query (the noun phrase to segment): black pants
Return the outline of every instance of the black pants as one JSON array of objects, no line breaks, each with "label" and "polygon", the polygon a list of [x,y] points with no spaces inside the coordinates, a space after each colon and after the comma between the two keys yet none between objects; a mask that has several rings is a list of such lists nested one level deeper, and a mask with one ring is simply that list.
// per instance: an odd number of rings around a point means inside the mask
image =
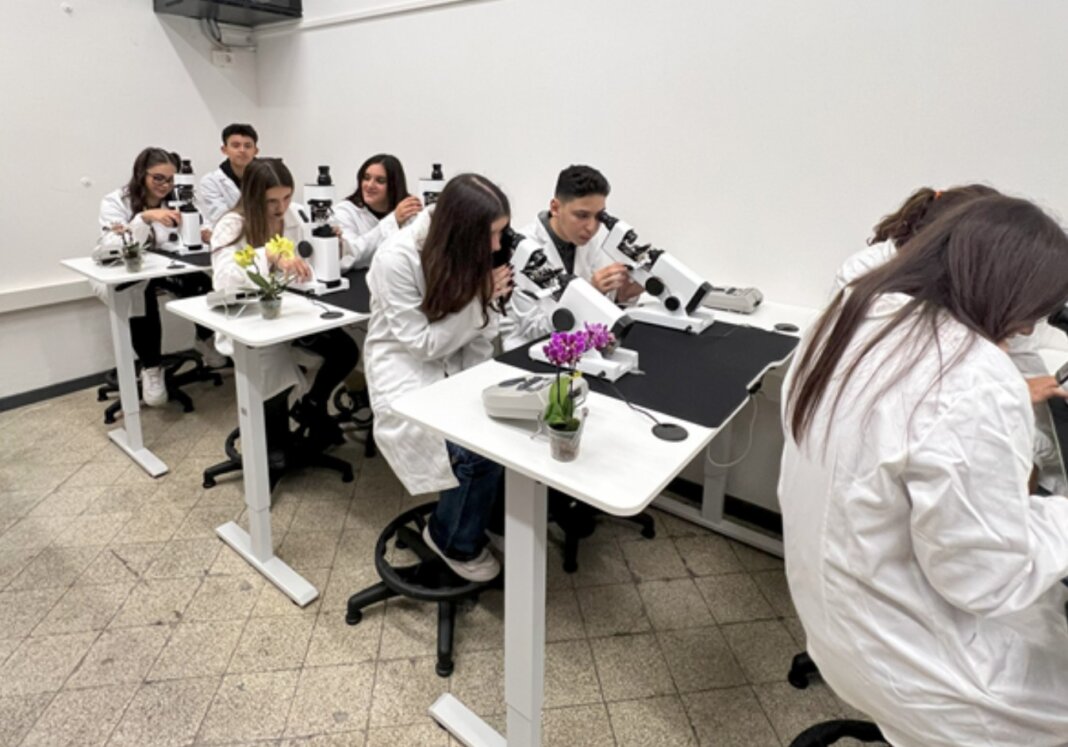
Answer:
[{"label": "black pants", "polygon": [[314,409],[325,409],[330,396],[335,388],[345,379],[354,368],[358,360],[359,350],[353,338],[338,328],[297,339],[293,344],[307,350],[324,360],[305,398]]},{"label": "black pants", "polygon": [[[143,368],[159,367],[161,360],[162,330],[158,298],[158,294],[162,289],[183,298],[206,294],[211,288],[211,278],[202,272],[193,274],[149,281],[145,291],[145,312],[144,316],[130,318],[130,328],[133,348]],[[212,330],[196,324],[196,337],[201,340],[208,340],[213,334]]]}]

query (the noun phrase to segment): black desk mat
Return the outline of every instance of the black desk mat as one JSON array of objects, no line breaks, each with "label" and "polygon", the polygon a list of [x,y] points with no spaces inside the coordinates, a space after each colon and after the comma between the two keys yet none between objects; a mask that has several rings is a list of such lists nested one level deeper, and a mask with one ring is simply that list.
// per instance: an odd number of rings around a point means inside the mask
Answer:
[{"label": "black desk mat", "polygon": [[[623,342],[623,346],[639,352],[639,368],[645,375],[627,374],[613,384],[633,404],[710,428],[717,428],[745,401],[750,385],[759,379],[768,367],[787,358],[799,343],[796,337],[754,328],[716,322],[699,336],[644,323],[636,323]],[[554,369],[550,366],[530,360],[528,353],[529,344],[496,358],[501,362],[537,373],[551,373]],[[593,390],[619,399],[612,383],[587,376]]]},{"label": "black desk mat", "polygon": [[[366,283],[367,268],[351,270],[343,275],[350,283],[349,288],[343,291],[339,291],[320,296],[315,296],[316,300],[351,311],[359,313],[369,313],[370,293]],[[292,289],[293,292],[300,292]]]},{"label": "black desk mat", "polygon": [[175,252],[166,251],[159,249],[154,249],[148,250],[153,253],[191,265],[203,268],[210,268],[211,264],[211,252],[209,248],[205,247],[199,251],[184,255],[179,254]]}]

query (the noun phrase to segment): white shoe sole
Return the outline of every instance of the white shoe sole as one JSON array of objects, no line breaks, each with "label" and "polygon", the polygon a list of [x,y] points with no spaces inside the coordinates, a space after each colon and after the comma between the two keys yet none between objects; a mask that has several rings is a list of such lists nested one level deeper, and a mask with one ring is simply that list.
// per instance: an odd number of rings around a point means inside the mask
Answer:
[{"label": "white shoe sole", "polygon": [[423,528],[422,536],[428,547],[438,555],[455,574],[466,580],[477,583],[487,583],[500,575],[501,567],[494,557],[492,566],[487,565],[487,569],[496,568],[491,573],[487,570],[480,573],[472,573],[465,566],[464,562],[451,559],[441,551],[430,536],[429,525]]}]

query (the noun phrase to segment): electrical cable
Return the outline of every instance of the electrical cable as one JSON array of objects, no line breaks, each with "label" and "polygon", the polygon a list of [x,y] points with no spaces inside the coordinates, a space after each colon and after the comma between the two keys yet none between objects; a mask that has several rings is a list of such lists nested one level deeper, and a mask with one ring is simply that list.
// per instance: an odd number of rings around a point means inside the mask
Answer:
[{"label": "electrical cable", "polygon": [[741,463],[749,454],[752,445],[755,428],[755,424],[758,408],[758,397],[760,393],[759,391],[750,398],[753,405],[753,412],[751,416],[749,427],[749,432],[745,449],[742,455],[736,459],[725,464],[720,464],[711,458],[711,444],[706,452],[706,459],[710,465],[721,469],[733,467]]}]

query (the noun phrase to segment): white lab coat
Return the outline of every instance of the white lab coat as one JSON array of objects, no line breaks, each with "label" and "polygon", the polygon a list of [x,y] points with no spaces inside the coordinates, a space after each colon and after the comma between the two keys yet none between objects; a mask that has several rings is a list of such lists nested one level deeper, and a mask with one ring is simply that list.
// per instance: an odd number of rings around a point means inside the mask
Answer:
[{"label": "white lab coat", "polygon": [[237,205],[241,193],[240,188],[220,167],[204,175],[201,179],[197,194],[198,207],[203,217],[204,226],[214,230],[216,224],[223,216]]},{"label": "white lab coat", "polygon": [[[1039,483],[1052,492],[1064,492],[1068,490],[1052,422],[1048,407],[1044,405],[1035,408],[1037,430],[1034,445],[1034,462],[1039,468]],[[892,241],[886,241],[867,247],[848,258],[836,273],[834,293],[844,289],[848,284],[894,258],[897,251]],[[1039,351],[1046,325],[1044,321],[1036,325],[1035,329],[1030,335],[1016,335],[1008,339],[1008,353],[1019,371],[1026,378],[1050,375]]]},{"label": "white lab coat", "polygon": [[403,229],[380,246],[375,255],[367,279],[371,295],[370,317],[364,352],[364,365],[372,407],[375,413],[374,428],[375,442],[406,489],[414,495],[444,490],[459,485],[451,469],[444,439],[394,414],[391,404],[405,394],[422,388],[491,358],[493,353],[492,339],[497,335],[497,313],[489,310],[489,324],[484,327],[481,306],[477,298],[461,310],[436,322],[429,322],[420,309],[426,290],[421,261],[421,252],[431,220],[432,208],[421,212]]},{"label": "white lab coat", "polygon": [[[256,289],[255,285],[248,277],[247,270],[236,263],[234,254],[245,247],[247,242],[244,236],[244,217],[236,212],[228,212],[217,222],[211,238],[212,257],[213,288],[217,290],[244,288]],[[294,358],[290,345],[275,345],[263,350],[264,397],[270,397],[290,387],[296,387],[299,394],[307,390],[306,380]],[[301,239],[303,222],[292,203],[284,218],[283,236],[292,240],[296,244]],[[229,336],[217,333],[215,337],[215,346],[222,355],[233,356],[233,341]],[[269,267],[265,247],[256,247],[256,265],[261,274],[267,274]],[[248,314],[259,313],[254,309],[242,312]]]},{"label": "white lab coat", "polygon": [[[166,243],[171,233],[177,230],[158,223],[148,223],[143,220],[140,213],[134,216],[126,188],[120,188],[109,193],[102,199],[99,214],[100,233],[97,242],[97,247],[122,247],[123,237],[111,230],[112,225],[119,224],[127,227],[135,241],[143,246],[161,246]],[[134,293],[131,297],[131,316],[144,316],[144,293]],[[107,298],[106,285],[90,280],[90,286],[95,295],[106,302]]]},{"label": "white lab coat", "polygon": [[391,211],[387,216],[380,220],[367,208],[358,206],[348,200],[344,200],[333,207],[336,224],[342,229],[342,246],[341,271],[346,272],[354,267],[362,268],[369,266],[375,251],[385,240],[400,230],[395,213]]},{"label": "white lab coat", "polygon": [[[507,306],[508,312],[500,321],[503,350],[511,350],[550,334],[553,330],[551,320],[540,304],[521,293],[513,293]],[[576,247],[574,269],[574,275],[590,282],[595,272],[615,262],[600,248],[609,234],[602,224],[592,239],[586,244]],[[540,217],[517,232],[538,242],[544,249],[552,265],[564,266],[554,243]],[[607,296],[614,299],[614,291]]]},{"label": "white lab coat", "polygon": [[[1034,425],[1027,388],[1008,357],[995,345],[980,338],[933,389],[938,363],[936,346],[925,341],[908,352],[922,352],[920,361],[901,372],[900,328],[868,354],[845,389],[828,435],[829,406],[839,395],[840,379],[833,379],[800,448],[787,434],[779,484],[788,585],[807,637],[807,648],[826,682],[845,700],[873,717],[894,747],[1050,747],[1068,744],[1068,628],[1065,617],[1066,590],[1059,581],[1068,574],[1068,498],[1029,496],[1027,489]],[[909,297],[893,293],[877,300],[839,365],[839,371]],[[947,315],[939,330],[944,358],[949,361],[971,333]],[[784,385],[784,407],[792,387],[800,349]]]}]

